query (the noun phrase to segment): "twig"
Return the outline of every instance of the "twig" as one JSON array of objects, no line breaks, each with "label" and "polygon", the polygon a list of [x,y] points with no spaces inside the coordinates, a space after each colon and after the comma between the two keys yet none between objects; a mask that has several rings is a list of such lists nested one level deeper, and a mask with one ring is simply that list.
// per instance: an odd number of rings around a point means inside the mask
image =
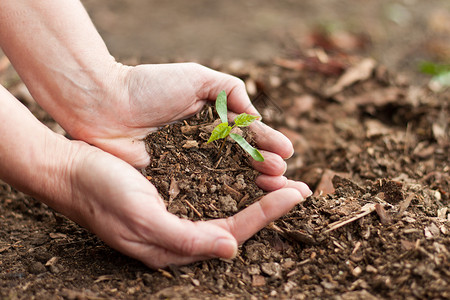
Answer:
[{"label": "twig", "polygon": [[365,205],[361,208],[362,212],[347,220],[341,220],[333,223],[329,225],[331,227],[330,228],[324,231],[323,234],[326,234],[339,228],[345,225],[361,218],[375,211],[375,204],[373,203],[369,203]]},{"label": "twig", "polygon": [[201,213],[186,199],[183,200],[186,202],[186,203],[194,212],[198,217],[203,217]]},{"label": "twig", "polygon": [[220,156],[217,162],[214,167],[216,169],[217,169],[219,165],[222,160],[222,158],[224,157]]}]

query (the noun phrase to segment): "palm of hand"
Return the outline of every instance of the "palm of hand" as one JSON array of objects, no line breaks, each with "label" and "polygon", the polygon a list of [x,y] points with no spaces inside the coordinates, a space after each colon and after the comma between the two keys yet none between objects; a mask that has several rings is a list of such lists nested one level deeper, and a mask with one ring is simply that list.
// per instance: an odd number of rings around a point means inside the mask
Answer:
[{"label": "palm of hand", "polygon": [[86,145],[75,166],[74,210],[65,213],[82,225],[90,229],[110,245],[123,253],[140,260],[151,267],[159,267],[171,264],[183,264],[211,257],[232,257],[237,251],[237,243],[241,243],[272,221],[280,217],[310,193],[305,184],[286,180],[282,175],[287,167],[283,160],[292,154],[292,145],[288,139],[278,132],[260,124],[252,129],[257,132],[257,145],[264,150],[265,162],[253,162],[254,168],[263,173],[256,181],[263,189],[274,191],[233,217],[205,222],[193,222],[182,220],[167,212],[163,202],[154,186],[129,164],[142,167],[146,165],[149,159],[142,140],[149,132],[165,124],[188,117],[198,111],[207,100],[214,100],[222,88],[227,91],[229,109],[237,113],[243,112],[256,113],[249,100],[243,84],[237,78],[193,64],[172,65],[146,65],[128,69],[124,78],[124,85],[119,85],[107,108],[96,110],[83,110],[80,119],[85,122],[83,127],[75,129],[80,138],[114,155],[109,154]]},{"label": "palm of hand", "polygon": [[74,177],[77,184],[76,192],[73,196],[75,207],[69,214],[74,220],[91,230],[112,247],[130,256],[138,259],[153,268],[163,267],[169,264],[184,264],[203,259],[214,257],[232,258],[237,252],[237,243],[241,243],[272,221],[280,217],[305,197],[306,185],[296,182],[289,182],[288,187],[268,194],[259,201],[236,215],[227,219],[193,222],[181,219],[167,212],[164,203],[153,185],[127,163],[109,154],[83,144],[84,149],[78,153],[84,153],[75,164]]},{"label": "palm of hand", "polygon": [[177,64],[141,65],[131,68],[125,67],[121,68],[121,83],[114,90],[114,97],[108,99],[109,103],[107,110],[101,105],[101,113],[95,111],[95,118],[89,114],[83,118],[93,120],[81,130],[77,130],[75,137],[86,141],[125,160],[134,166],[143,167],[149,162],[142,139],[150,132],[155,130],[162,126],[188,117],[199,111],[207,100],[214,100],[221,89],[229,90],[231,108],[242,112],[250,107],[250,112],[255,112],[251,105],[242,82],[233,76],[221,73],[193,63]]}]

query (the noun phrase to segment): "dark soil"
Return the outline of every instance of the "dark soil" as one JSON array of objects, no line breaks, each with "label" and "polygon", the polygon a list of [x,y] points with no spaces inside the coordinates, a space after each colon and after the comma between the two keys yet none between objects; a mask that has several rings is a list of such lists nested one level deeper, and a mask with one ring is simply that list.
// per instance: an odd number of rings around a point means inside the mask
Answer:
[{"label": "dark soil", "polygon": [[[114,251],[94,236],[44,205],[2,183],[0,187],[0,299],[102,299],[106,298],[129,299],[300,299],[323,298],[348,299],[448,299],[450,295],[450,259],[449,92],[434,93],[426,88],[409,85],[405,79],[389,72],[382,66],[361,57],[316,51],[298,52],[273,64],[228,64],[212,66],[241,77],[265,121],[287,135],[293,143],[297,153],[288,162],[288,177],[309,183],[315,194],[285,216],[266,227],[240,247],[235,260],[211,260],[163,270],[150,270],[140,263]],[[219,162],[216,154],[220,143],[205,144],[214,118],[207,108],[191,120],[166,127],[148,138],[153,163],[142,173],[156,185],[172,212],[189,219],[208,219],[232,214],[263,194],[251,184],[255,174],[249,165],[247,156],[232,141],[227,144]],[[8,86],[38,117],[55,130],[62,130],[22,91],[21,83],[13,80]],[[0,79],[6,82],[7,71]]]},{"label": "dark soil", "polygon": [[181,217],[193,220],[202,219],[221,218],[233,215],[240,209],[247,206],[263,195],[263,191],[254,183],[257,173],[252,167],[246,153],[229,137],[221,151],[223,140],[207,143],[213,129],[220,122],[213,106],[206,106],[200,113],[184,122],[167,126],[159,131],[149,135],[146,139],[147,148],[152,160],[150,164],[142,173],[155,185],[165,201],[169,211]]}]

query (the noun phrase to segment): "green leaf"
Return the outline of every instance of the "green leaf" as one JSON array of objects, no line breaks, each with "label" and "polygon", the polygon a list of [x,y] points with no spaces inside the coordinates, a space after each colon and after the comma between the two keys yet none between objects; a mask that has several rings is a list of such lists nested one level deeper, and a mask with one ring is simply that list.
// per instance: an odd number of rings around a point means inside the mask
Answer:
[{"label": "green leaf", "polygon": [[216,99],[216,110],[223,124],[228,122],[227,115],[227,96],[225,91],[223,89],[218,95]]},{"label": "green leaf", "polygon": [[230,133],[230,137],[234,139],[244,150],[252,156],[252,158],[256,160],[257,161],[264,161],[264,158],[258,150],[250,145],[243,137],[239,135],[234,133]]},{"label": "green leaf", "polygon": [[232,128],[229,126],[227,121],[216,126],[212,132],[210,137],[207,143],[209,143],[215,140],[222,139],[228,136]]},{"label": "green leaf", "polygon": [[235,118],[234,123],[239,127],[244,127],[248,126],[254,121],[260,117],[252,115],[251,115],[244,113],[242,113]]},{"label": "green leaf", "polygon": [[429,74],[435,76],[437,76],[450,72],[450,65],[446,64],[440,64],[427,61],[420,63],[420,70],[422,73]]}]

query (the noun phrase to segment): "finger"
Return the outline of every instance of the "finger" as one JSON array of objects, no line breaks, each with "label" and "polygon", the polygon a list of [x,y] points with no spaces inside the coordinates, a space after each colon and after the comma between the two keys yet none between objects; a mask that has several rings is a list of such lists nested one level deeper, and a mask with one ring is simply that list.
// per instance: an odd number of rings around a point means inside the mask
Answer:
[{"label": "finger", "polygon": [[146,150],[144,140],[139,138],[134,139],[128,138],[113,138],[111,139],[93,139],[91,143],[105,151],[110,153],[119,158],[127,162],[133,166],[137,168],[143,168],[149,165],[150,161],[150,157]]},{"label": "finger", "polygon": [[206,84],[202,88],[207,88],[201,91],[203,93],[202,99],[215,100],[218,94],[223,90],[225,90],[227,97],[227,107],[232,111],[239,114],[244,112],[251,114],[260,116],[259,112],[256,109],[251,102],[246,90],[245,83],[240,79],[236,77],[204,67],[202,67],[203,77]]},{"label": "finger", "polygon": [[286,162],[278,155],[271,152],[266,151],[262,150],[260,152],[264,158],[263,162],[252,160],[252,165],[254,169],[264,174],[274,176],[280,176],[284,174],[287,168]]},{"label": "finger", "polygon": [[131,245],[127,249],[129,251],[123,251],[124,253],[141,261],[149,267],[155,269],[162,268],[171,265],[185,265],[194,262],[211,258],[211,256],[188,256],[180,254],[169,249],[154,245],[150,245],[145,243],[138,243],[129,241]]},{"label": "finger", "polygon": [[240,244],[252,236],[271,222],[284,215],[303,199],[302,195],[297,189],[291,188],[283,188],[265,196],[259,201],[253,204],[237,214],[227,219],[213,220],[208,222],[216,224],[232,234]]},{"label": "finger", "polygon": [[[275,215],[275,219],[284,214],[296,204],[302,201],[313,193],[311,191],[305,183],[291,180],[287,180],[286,188],[292,188],[300,192],[303,197],[292,202],[285,203],[286,206],[282,207],[283,203],[280,203],[278,215],[274,214],[271,215],[263,213],[266,217],[265,221],[261,220],[263,225],[249,228],[247,224],[242,224],[242,220],[246,220],[246,216],[249,218],[254,218],[251,220],[256,220],[255,213],[255,209],[251,210],[247,209],[233,217],[234,221],[224,219],[211,221],[213,223],[215,222],[219,224],[210,224],[216,226],[220,226],[226,229],[231,229],[232,227],[226,224],[232,224],[236,229],[231,232],[241,244],[242,242],[251,236],[257,231],[265,226],[264,224],[269,224]],[[170,264],[182,265],[210,258],[212,256],[184,256],[169,250],[163,251],[156,249],[156,251],[152,245],[151,250],[151,254],[144,254],[141,260],[149,266],[154,268],[158,268],[166,266]],[[273,209],[265,202],[275,202],[275,199],[269,199],[272,197],[278,197],[285,194],[283,190],[283,194],[279,193],[274,195],[274,193],[268,195],[261,199],[262,203],[262,207],[273,212]],[[237,229],[245,227],[254,231],[236,233]]]},{"label": "finger", "polygon": [[293,188],[297,189],[302,195],[304,199],[305,199],[313,194],[313,193],[310,189],[306,183],[298,181],[291,180],[287,180],[287,182],[286,187]]},{"label": "finger", "polygon": [[287,178],[283,176],[274,176],[266,175],[262,174],[264,175],[260,175],[256,178],[255,182],[259,187],[265,191],[271,192],[282,188],[286,186],[287,184]]},{"label": "finger", "polygon": [[280,156],[284,159],[286,159],[292,156],[294,152],[292,142],[285,136],[280,132],[266,125],[260,121],[255,121],[250,125],[250,129],[254,134],[254,139],[257,145],[258,149],[264,150],[278,154]]},{"label": "finger", "polygon": [[221,228],[202,221],[197,222],[181,219],[167,212],[161,214],[152,222],[151,231],[146,233],[145,236],[150,238],[151,242],[182,256],[192,257],[199,256],[231,258],[235,256],[237,252],[237,243],[234,237],[227,231]]}]

